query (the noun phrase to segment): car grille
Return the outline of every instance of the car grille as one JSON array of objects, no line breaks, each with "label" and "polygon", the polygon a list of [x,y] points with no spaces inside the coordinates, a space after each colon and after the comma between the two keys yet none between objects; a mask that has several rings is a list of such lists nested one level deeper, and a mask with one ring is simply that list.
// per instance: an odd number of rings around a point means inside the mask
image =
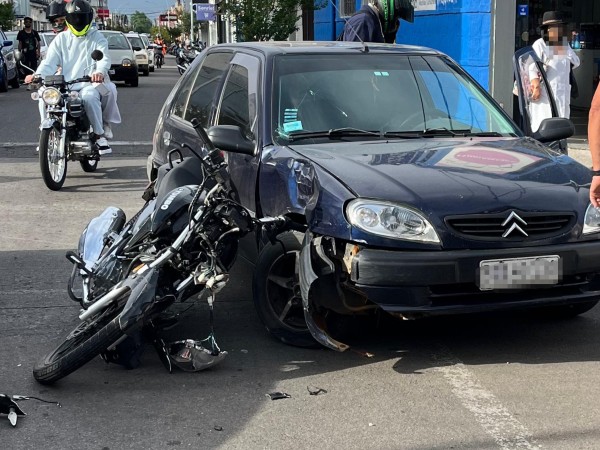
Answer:
[{"label": "car grille", "polygon": [[575,222],[575,215],[571,213],[537,213],[517,211],[507,211],[497,214],[486,214],[446,217],[445,221],[452,231],[460,236],[475,240],[498,241],[522,241],[549,238],[569,232]]}]

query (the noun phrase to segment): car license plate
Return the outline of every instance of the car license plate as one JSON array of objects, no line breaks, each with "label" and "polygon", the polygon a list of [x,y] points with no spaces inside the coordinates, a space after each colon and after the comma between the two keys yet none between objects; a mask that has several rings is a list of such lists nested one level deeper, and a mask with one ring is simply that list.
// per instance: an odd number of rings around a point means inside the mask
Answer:
[{"label": "car license plate", "polygon": [[108,73],[109,75],[113,75],[115,74],[115,70],[113,69],[109,69]]},{"label": "car license plate", "polygon": [[562,261],[558,255],[541,256],[524,258],[512,258],[492,260],[484,260],[479,263],[479,286],[480,290],[504,289],[518,289],[531,287],[539,285],[548,285],[557,284],[561,277],[562,273]]}]

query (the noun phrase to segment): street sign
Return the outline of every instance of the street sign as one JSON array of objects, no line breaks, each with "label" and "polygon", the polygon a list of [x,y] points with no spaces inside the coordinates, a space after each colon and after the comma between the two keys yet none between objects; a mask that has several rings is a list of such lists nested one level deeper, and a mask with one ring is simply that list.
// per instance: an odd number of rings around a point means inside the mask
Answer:
[{"label": "street sign", "polygon": [[109,9],[97,9],[97,16],[100,18],[109,18],[110,16],[110,14]]},{"label": "street sign", "polygon": [[528,16],[528,5],[518,5],[518,15],[521,16]]},{"label": "street sign", "polygon": [[196,11],[196,21],[216,21],[216,4],[205,4],[197,3],[193,5]]}]

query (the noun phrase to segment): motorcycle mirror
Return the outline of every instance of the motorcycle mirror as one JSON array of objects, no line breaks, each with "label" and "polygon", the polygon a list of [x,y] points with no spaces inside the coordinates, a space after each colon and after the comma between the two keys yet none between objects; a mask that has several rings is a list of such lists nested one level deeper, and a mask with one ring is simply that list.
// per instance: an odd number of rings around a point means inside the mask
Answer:
[{"label": "motorcycle mirror", "polygon": [[102,51],[97,49],[92,52],[91,57],[94,61],[98,61],[102,59],[103,59],[104,55]]}]

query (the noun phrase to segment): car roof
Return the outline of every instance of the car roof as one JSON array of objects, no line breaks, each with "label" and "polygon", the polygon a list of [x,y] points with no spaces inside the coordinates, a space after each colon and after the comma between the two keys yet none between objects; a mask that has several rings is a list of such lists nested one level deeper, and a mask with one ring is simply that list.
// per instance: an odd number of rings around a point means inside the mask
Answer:
[{"label": "car roof", "polygon": [[366,47],[369,53],[387,54],[391,53],[408,54],[418,54],[445,55],[436,50],[427,47],[393,44],[367,43],[363,44],[359,42],[327,41],[268,41],[266,42],[246,42],[214,45],[211,49],[224,48],[244,48],[252,50],[259,51],[268,55],[281,54],[298,54],[311,53],[315,54],[340,53],[355,53],[362,50]]}]

